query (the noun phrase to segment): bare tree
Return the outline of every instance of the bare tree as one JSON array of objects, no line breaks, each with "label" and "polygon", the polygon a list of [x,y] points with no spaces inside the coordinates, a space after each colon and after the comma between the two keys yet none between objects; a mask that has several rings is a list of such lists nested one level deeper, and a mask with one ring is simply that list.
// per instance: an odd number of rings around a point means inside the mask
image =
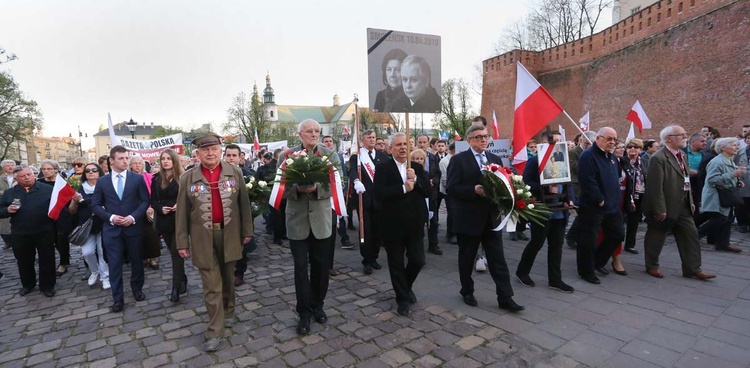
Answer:
[{"label": "bare tree", "polygon": [[464,136],[466,131],[471,124],[471,119],[474,114],[472,110],[471,101],[470,88],[468,83],[462,79],[449,79],[442,84],[441,91],[441,95],[442,103],[441,112],[434,117],[438,127],[441,131],[458,132],[460,136]]},{"label": "bare tree", "polygon": [[12,53],[7,53],[5,49],[1,47],[0,48],[0,64],[3,64],[17,59],[16,55]]},{"label": "bare tree", "polygon": [[496,53],[500,54],[514,49],[538,51],[574,41],[593,34],[598,28],[602,13],[613,5],[611,0],[539,0],[530,7],[528,15],[524,18],[509,25],[502,31],[501,36],[494,48]]},{"label": "bare tree", "polygon": [[249,100],[244,92],[240,92],[234,99],[230,107],[227,112],[228,115],[227,120],[222,126],[223,131],[230,134],[243,134],[249,141],[254,138],[256,130],[261,141],[268,139],[272,133],[272,122],[269,120],[262,102],[252,96]]}]

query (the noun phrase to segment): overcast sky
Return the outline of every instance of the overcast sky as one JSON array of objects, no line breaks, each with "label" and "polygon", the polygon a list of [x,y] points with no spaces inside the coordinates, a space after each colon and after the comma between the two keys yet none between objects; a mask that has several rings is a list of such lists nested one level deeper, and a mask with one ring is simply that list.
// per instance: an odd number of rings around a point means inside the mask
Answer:
[{"label": "overcast sky", "polygon": [[[278,105],[331,105],[334,93],[338,93],[343,104],[358,92],[362,106],[367,106],[366,27],[438,35],[442,37],[442,81],[452,78],[475,79],[474,65],[489,57],[504,25],[524,16],[527,0],[399,1],[388,0],[373,2],[329,0],[323,1],[280,0],[268,1],[36,1],[0,0],[0,46],[19,58],[0,67],[10,71],[27,96],[37,101],[44,115],[46,136],[77,135],[77,125],[90,136],[106,121],[107,113],[111,113],[114,122],[131,119],[188,128],[212,121],[217,127],[224,121],[233,97],[242,91],[251,92],[254,81],[264,89],[266,70],[270,71]],[[475,95],[474,104],[478,110],[481,96]],[[92,139],[84,141],[84,148],[93,146]]]}]

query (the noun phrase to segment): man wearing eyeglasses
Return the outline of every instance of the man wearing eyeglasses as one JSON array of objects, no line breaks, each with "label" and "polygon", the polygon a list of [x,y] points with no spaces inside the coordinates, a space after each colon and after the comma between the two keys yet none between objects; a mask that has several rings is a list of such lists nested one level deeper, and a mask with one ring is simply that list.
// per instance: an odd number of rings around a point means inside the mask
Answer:
[{"label": "man wearing eyeglasses", "polygon": [[513,291],[510,281],[510,275],[504,255],[500,232],[493,231],[500,223],[497,209],[485,195],[481,182],[482,174],[482,166],[492,163],[502,165],[500,157],[486,151],[489,137],[486,127],[479,125],[471,125],[467,131],[466,135],[470,148],[452,157],[447,172],[446,190],[453,200],[453,208],[454,212],[453,227],[459,246],[459,271],[461,286],[460,292],[466,305],[477,306],[478,302],[474,295],[474,283],[471,275],[474,268],[474,262],[481,242],[487,258],[487,267],[496,286],[497,301],[500,308],[515,312],[526,309],[512,299]]},{"label": "man wearing eyeglasses", "polygon": [[[622,196],[620,188],[620,173],[618,161],[613,154],[617,141],[617,132],[608,126],[599,130],[593,145],[582,153],[578,163],[578,176],[580,185],[579,214],[581,223],[587,225],[581,229],[577,241],[577,265],[579,277],[592,284],[600,284],[600,280],[594,273],[595,269],[603,275],[608,273],[604,267],[619,243],[624,240],[623,214],[621,210]],[[602,229],[604,238],[597,248],[597,241],[600,229]]]}]

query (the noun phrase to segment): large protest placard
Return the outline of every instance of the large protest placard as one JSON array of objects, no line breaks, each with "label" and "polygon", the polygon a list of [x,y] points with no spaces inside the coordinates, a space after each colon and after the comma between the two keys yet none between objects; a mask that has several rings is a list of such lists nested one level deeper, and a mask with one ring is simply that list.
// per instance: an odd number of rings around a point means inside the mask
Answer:
[{"label": "large protest placard", "polygon": [[183,138],[181,133],[152,139],[144,140],[134,139],[116,136],[110,116],[108,119],[110,142],[111,147],[121,145],[134,154],[140,156],[145,160],[150,161],[158,158],[161,152],[165,149],[170,148],[174,150],[179,154],[183,154]]},{"label": "large protest placard", "polygon": [[439,112],[441,108],[441,36],[367,28],[369,105],[372,112],[400,112],[433,113]]},{"label": "large protest placard", "polygon": [[[486,151],[496,155],[500,156],[502,162],[505,167],[510,167],[510,145],[511,141],[508,139],[499,139],[497,140],[490,140],[487,147]],[[457,154],[463,151],[469,150],[469,145],[467,141],[455,141],[455,150]]]}]

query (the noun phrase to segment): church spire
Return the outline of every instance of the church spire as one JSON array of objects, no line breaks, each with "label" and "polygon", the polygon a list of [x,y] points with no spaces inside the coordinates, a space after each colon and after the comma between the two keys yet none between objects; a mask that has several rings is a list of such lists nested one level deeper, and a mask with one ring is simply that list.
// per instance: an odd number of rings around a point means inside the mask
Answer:
[{"label": "church spire", "polygon": [[273,88],[271,87],[271,83],[270,72],[267,71],[266,82],[266,87],[264,90],[264,104],[275,104],[275,97]]}]

